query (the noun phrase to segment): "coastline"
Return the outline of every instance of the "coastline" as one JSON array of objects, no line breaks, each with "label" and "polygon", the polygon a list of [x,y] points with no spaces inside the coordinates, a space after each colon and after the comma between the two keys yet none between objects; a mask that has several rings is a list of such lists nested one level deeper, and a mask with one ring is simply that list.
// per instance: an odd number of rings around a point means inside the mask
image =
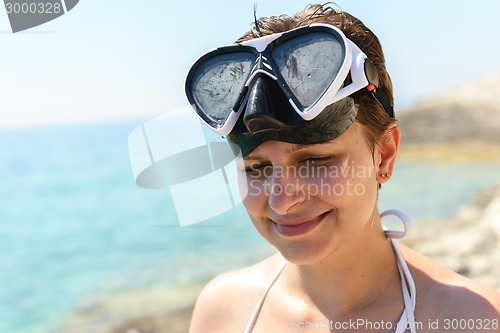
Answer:
[{"label": "coastline", "polygon": [[[475,193],[475,202],[458,208],[456,215],[447,219],[427,220],[415,226],[413,231],[400,242],[427,256],[458,273],[500,291],[500,226],[500,183],[492,183],[485,189]],[[500,143],[496,141],[488,142],[480,139],[467,142],[455,142],[449,141],[432,143],[403,142],[398,153],[398,161],[409,162],[422,161],[454,164],[467,163],[497,165],[500,161]]]},{"label": "coastline", "polygon": [[67,320],[62,329],[58,330],[58,333],[108,333],[112,332],[131,333],[156,333],[163,332],[174,333],[187,332],[189,328],[189,323],[196,298],[207,281],[177,287],[173,289],[168,289],[157,286],[133,291],[129,291],[103,298],[83,300],[75,310],[73,315]]},{"label": "coastline", "polygon": [[191,305],[183,307],[155,316],[148,316],[132,319],[124,325],[111,331],[111,333],[184,333],[188,332],[191,315],[194,307],[194,300]]},{"label": "coastline", "polygon": [[500,183],[477,193],[474,205],[461,207],[455,217],[446,220],[430,221],[417,225],[413,231],[405,238],[401,242],[460,274],[482,283],[500,291],[500,232]]}]

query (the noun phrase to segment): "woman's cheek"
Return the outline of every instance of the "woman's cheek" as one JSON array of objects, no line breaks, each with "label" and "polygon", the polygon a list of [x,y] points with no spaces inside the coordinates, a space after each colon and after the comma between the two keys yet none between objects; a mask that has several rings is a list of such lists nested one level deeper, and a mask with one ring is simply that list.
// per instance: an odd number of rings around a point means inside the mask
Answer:
[{"label": "woman's cheek", "polygon": [[258,177],[254,177],[243,172],[243,173],[239,179],[239,189],[241,198],[244,205],[249,214],[254,215],[259,207],[263,205],[261,201],[266,200],[266,185],[265,180]]},{"label": "woman's cheek", "polygon": [[319,166],[311,170],[310,175],[307,179],[302,179],[303,188],[305,189],[310,197],[319,197],[329,202],[341,199],[350,193],[349,189],[352,184],[351,176],[345,168],[346,161],[345,162]]}]

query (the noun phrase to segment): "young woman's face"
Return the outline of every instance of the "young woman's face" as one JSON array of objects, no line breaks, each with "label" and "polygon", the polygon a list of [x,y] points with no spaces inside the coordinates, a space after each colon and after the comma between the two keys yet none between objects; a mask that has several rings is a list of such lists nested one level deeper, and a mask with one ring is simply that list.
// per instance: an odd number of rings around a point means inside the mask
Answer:
[{"label": "young woman's face", "polygon": [[371,152],[363,135],[361,125],[354,123],[343,135],[331,141],[320,144],[305,146],[276,141],[268,141],[260,145],[244,159],[245,173],[246,181],[242,193],[246,192],[243,203],[255,227],[266,240],[280,251],[287,260],[299,264],[311,263],[322,259],[336,251],[356,236],[360,230],[370,224],[374,211],[377,195],[377,166],[380,156]]}]

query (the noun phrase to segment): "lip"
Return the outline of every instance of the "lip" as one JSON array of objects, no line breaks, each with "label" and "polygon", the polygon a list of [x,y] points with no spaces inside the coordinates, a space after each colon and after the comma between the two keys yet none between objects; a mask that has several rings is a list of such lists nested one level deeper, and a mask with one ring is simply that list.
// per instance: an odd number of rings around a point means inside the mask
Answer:
[{"label": "lip", "polygon": [[305,234],[313,230],[326,216],[330,211],[328,211],[312,218],[303,219],[285,220],[280,220],[278,221],[270,220],[274,223],[275,227],[279,234],[286,237],[300,236]]}]

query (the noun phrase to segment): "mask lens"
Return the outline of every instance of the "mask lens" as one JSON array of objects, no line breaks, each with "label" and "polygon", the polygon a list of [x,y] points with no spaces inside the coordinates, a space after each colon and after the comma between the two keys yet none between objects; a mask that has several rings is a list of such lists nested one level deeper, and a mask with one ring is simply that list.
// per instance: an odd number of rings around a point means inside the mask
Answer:
[{"label": "mask lens", "polygon": [[232,109],[238,100],[241,92],[245,84],[255,58],[254,54],[247,52],[233,52],[220,54],[202,62],[196,70],[191,81],[190,88],[193,99],[198,113],[207,123],[216,128],[222,127],[229,116]]},{"label": "mask lens", "polygon": [[342,39],[326,32],[311,32],[306,34],[291,38],[280,43],[273,48],[272,53],[272,57],[278,68],[283,78],[294,95],[304,108],[308,108],[314,105],[318,101],[335,79],[340,70],[345,58],[345,47]]}]

